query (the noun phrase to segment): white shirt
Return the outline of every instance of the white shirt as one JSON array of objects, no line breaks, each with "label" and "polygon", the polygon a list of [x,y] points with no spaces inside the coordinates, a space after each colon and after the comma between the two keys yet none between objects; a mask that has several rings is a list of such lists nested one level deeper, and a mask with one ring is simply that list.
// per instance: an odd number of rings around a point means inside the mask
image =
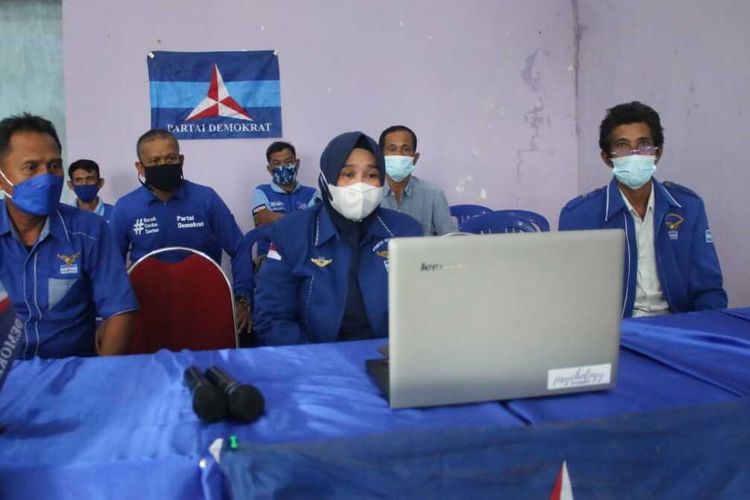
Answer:
[{"label": "white shirt", "polygon": [[664,297],[657,270],[654,237],[654,189],[653,184],[648,202],[645,217],[641,218],[620,189],[620,192],[627,208],[632,215],[634,220],[638,259],[637,264],[637,275],[636,292],[632,317],[659,315],[669,313],[669,306]]}]

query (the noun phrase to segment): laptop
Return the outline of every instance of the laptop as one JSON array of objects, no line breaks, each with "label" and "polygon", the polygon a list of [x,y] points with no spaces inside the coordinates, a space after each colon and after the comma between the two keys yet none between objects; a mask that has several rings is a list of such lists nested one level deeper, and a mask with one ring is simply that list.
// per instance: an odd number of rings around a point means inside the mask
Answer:
[{"label": "laptop", "polygon": [[392,408],[432,406],[553,395],[608,389],[615,385],[618,364],[625,237],[621,230],[578,231],[451,236],[447,237],[401,238],[389,240],[389,336],[388,357],[366,362],[368,370],[386,395]]}]

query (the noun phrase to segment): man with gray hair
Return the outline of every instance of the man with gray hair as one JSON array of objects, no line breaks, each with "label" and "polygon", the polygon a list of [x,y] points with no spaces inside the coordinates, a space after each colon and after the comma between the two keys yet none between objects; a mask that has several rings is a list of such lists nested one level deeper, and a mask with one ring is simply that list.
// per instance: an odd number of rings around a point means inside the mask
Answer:
[{"label": "man with gray hair", "polygon": [[136,149],[138,159],[134,164],[142,186],[121,197],[115,205],[111,219],[111,226],[123,258],[129,254],[132,263],[152,251],[165,247],[178,246],[191,248],[204,253],[220,265],[222,249],[230,255],[232,262],[233,286],[236,303],[236,324],[239,332],[245,331],[249,323],[249,311],[253,288],[253,281],[250,252],[234,217],[226,205],[212,188],[193,183],[183,178],[184,157],[180,152],[178,140],[169,132],[161,129],[151,129],[138,139]]}]

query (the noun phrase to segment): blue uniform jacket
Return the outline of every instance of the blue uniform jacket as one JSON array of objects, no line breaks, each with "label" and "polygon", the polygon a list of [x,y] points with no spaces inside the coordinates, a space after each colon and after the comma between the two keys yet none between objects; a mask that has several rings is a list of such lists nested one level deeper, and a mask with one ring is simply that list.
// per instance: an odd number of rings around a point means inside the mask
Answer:
[{"label": "blue uniform jacket", "polygon": [[[661,183],[654,179],[654,240],[658,275],[665,298],[673,312],[681,312],[723,308],[727,307],[727,296],[722,284],[722,275],[702,199],[694,192],[682,186],[668,181]],[[559,230],[609,229],[618,228],[626,231],[626,249],[624,275],[623,316],[628,317],[632,315],[636,290],[638,257],[634,221],[613,178],[609,185],[572,200],[560,211]]]},{"label": "blue uniform jacket", "polygon": [[19,319],[24,323],[24,333],[18,356],[25,359],[35,356],[52,357],[95,355],[95,320],[97,315],[106,318],[138,308],[121,258],[106,222],[101,216],[59,203],[56,210],[48,216],[41,234],[30,250],[19,240],[4,201],[0,201],[0,278],[13,302]]},{"label": "blue uniform jacket", "polygon": [[316,193],[315,188],[298,184],[292,192],[287,192],[274,184],[264,184],[256,187],[253,193],[252,202],[252,216],[262,209],[266,209],[280,213],[289,213],[306,208],[310,205]]},{"label": "blue uniform jacket", "polygon": [[251,298],[253,290],[252,264],[248,246],[231,212],[213,189],[185,180],[166,203],[160,201],[148,188],[140,187],[118,199],[111,217],[111,227],[123,258],[130,252],[130,259],[133,263],[151,251],[170,246],[184,246],[204,253],[221,265],[222,248],[232,258],[233,287],[235,294]]},{"label": "blue uniform jacket", "polygon": [[[272,247],[258,277],[255,302],[255,330],[264,344],[277,345],[336,341],[338,336],[346,302],[351,250],[340,238],[336,228],[322,203],[310,209],[294,212],[275,222],[272,227]],[[422,236],[422,229],[419,223],[410,216],[379,207],[362,240],[358,274],[363,299],[372,330],[376,337],[386,337],[388,333],[388,251],[387,240],[394,237]]]},{"label": "blue uniform jacket", "polygon": [[[293,191],[288,193],[275,184],[266,184],[257,186],[253,192],[252,197],[252,207],[251,214],[253,217],[261,210],[265,209],[277,213],[288,214],[298,210],[301,210],[313,205],[316,192],[315,188],[302,185],[298,183]],[[268,243],[264,241],[259,243],[257,251],[258,255],[263,255],[267,253],[268,249]]]}]

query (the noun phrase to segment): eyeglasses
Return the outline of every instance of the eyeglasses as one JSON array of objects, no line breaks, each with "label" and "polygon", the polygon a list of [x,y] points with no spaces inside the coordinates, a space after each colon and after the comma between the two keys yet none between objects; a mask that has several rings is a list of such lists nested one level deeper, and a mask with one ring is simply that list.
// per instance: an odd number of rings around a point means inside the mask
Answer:
[{"label": "eyeglasses", "polygon": [[656,154],[659,148],[651,144],[640,144],[636,149],[632,149],[628,144],[622,144],[614,147],[610,154],[613,157],[623,157],[637,154],[638,155],[652,156]]}]

